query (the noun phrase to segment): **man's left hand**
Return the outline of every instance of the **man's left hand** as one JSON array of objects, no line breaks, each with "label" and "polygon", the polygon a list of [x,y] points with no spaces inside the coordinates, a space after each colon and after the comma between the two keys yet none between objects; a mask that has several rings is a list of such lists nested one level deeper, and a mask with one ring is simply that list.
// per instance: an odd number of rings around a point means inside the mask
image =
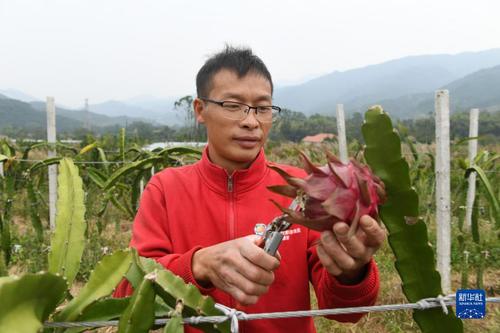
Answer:
[{"label": "man's left hand", "polygon": [[317,251],[319,259],[328,272],[335,277],[343,284],[356,284],[362,281],[366,272],[366,266],[370,261],[373,255],[380,247],[386,239],[386,234],[384,230],[372,217],[365,215],[359,221],[358,229],[352,236],[348,236],[349,227],[346,223],[342,222],[335,223],[332,229],[322,232],[320,240],[317,246]]}]

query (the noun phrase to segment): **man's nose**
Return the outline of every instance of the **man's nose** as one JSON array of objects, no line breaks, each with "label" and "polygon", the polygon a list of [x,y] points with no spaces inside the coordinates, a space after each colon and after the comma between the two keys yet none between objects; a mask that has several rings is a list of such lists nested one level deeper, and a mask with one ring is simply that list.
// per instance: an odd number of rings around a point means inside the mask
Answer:
[{"label": "man's nose", "polygon": [[255,108],[251,108],[245,113],[247,113],[245,118],[242,120],[241,125],[245,127],[254,128],[255,128],[259,127],[260,123],[257,119],[257,112]]}]

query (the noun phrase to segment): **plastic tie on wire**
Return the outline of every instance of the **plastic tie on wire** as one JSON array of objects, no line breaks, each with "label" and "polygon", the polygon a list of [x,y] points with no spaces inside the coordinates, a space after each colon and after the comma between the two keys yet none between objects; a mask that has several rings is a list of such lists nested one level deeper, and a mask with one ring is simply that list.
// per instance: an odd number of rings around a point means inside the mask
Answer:
[{"label": "plastic tie on wire", "polygon": [[454,295],[452,295],[444,296],[440,294],[437,297],[433,298],[428,298],[422,299],[415,303],[420,307],[421,310],[425,310],[433,307],[432,301],[433,302],[438,302],[441,306],[443,312],[446,316],[449,312],[447,306],[445,302],[445,301],[449,300],[454,299]]},{"label": "plastic tie on wire", "polygon": [[445,303],[445,300],[448,299],[440,294],[437,297],[437,299],[441,306],[444,314],[447,315],[448,313],[448,309]]},{"label": "plastic tie on wire", "polygon": [[231,332],[234,333],[238,333],[239,331],[239,319],[247,320],[247,314],[245,313],[218,303],[216,303],[215,306],[217,309],[224,313],[231,322]]},{"label": "plastic tie on wire", "polygon": [[200,316],[195,316],[197,317],[190,317],[190,324],[196,325],[200,324],[203,319],[202,318],[204,317]]}]

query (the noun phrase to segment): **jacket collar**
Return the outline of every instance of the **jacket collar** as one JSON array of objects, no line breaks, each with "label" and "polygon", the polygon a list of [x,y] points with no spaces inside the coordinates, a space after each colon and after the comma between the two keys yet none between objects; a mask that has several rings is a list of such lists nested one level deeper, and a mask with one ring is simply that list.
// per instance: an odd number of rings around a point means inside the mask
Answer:
[{"label": "jacket collar", "polygon": [[269,170],[267,164],[263,148],[252,163],[249,168],[234,171],[232,175],[229,175],[226,170],[209,160],[208,144],[203,151],[201,160],[197,163],[197,167],[204,181],[214,190],[218,192],[225,193],[230,192],[231,185],[228,183],[232,182],[232,193],[238,193],[245,192],[258,184],[262,180]]}]

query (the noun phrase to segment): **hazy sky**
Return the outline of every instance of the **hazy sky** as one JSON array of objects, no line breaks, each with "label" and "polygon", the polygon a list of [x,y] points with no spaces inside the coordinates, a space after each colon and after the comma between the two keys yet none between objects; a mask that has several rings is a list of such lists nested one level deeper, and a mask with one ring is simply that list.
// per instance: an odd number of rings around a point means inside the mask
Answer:
[{"label": "hazy sky", "polygon": [[225,43],[250,46],[267,64],[277,85],[296,83],[316,75],[377,63],[395,58],[412,55],[474,51],[500,47],[500,0],[455,1],[425,0],[272,1],[268,0],[239,1],[98,0],[0,0],[0,89],[14,88],[37,97],[55,96],[57,102],[71,106],[82,106],[84,98],[89,97],[91,104],[110,99],[125,99],[139,95],[174,96],[189,94],[195,92],[194,77],[207,56],[222,48]]}]

